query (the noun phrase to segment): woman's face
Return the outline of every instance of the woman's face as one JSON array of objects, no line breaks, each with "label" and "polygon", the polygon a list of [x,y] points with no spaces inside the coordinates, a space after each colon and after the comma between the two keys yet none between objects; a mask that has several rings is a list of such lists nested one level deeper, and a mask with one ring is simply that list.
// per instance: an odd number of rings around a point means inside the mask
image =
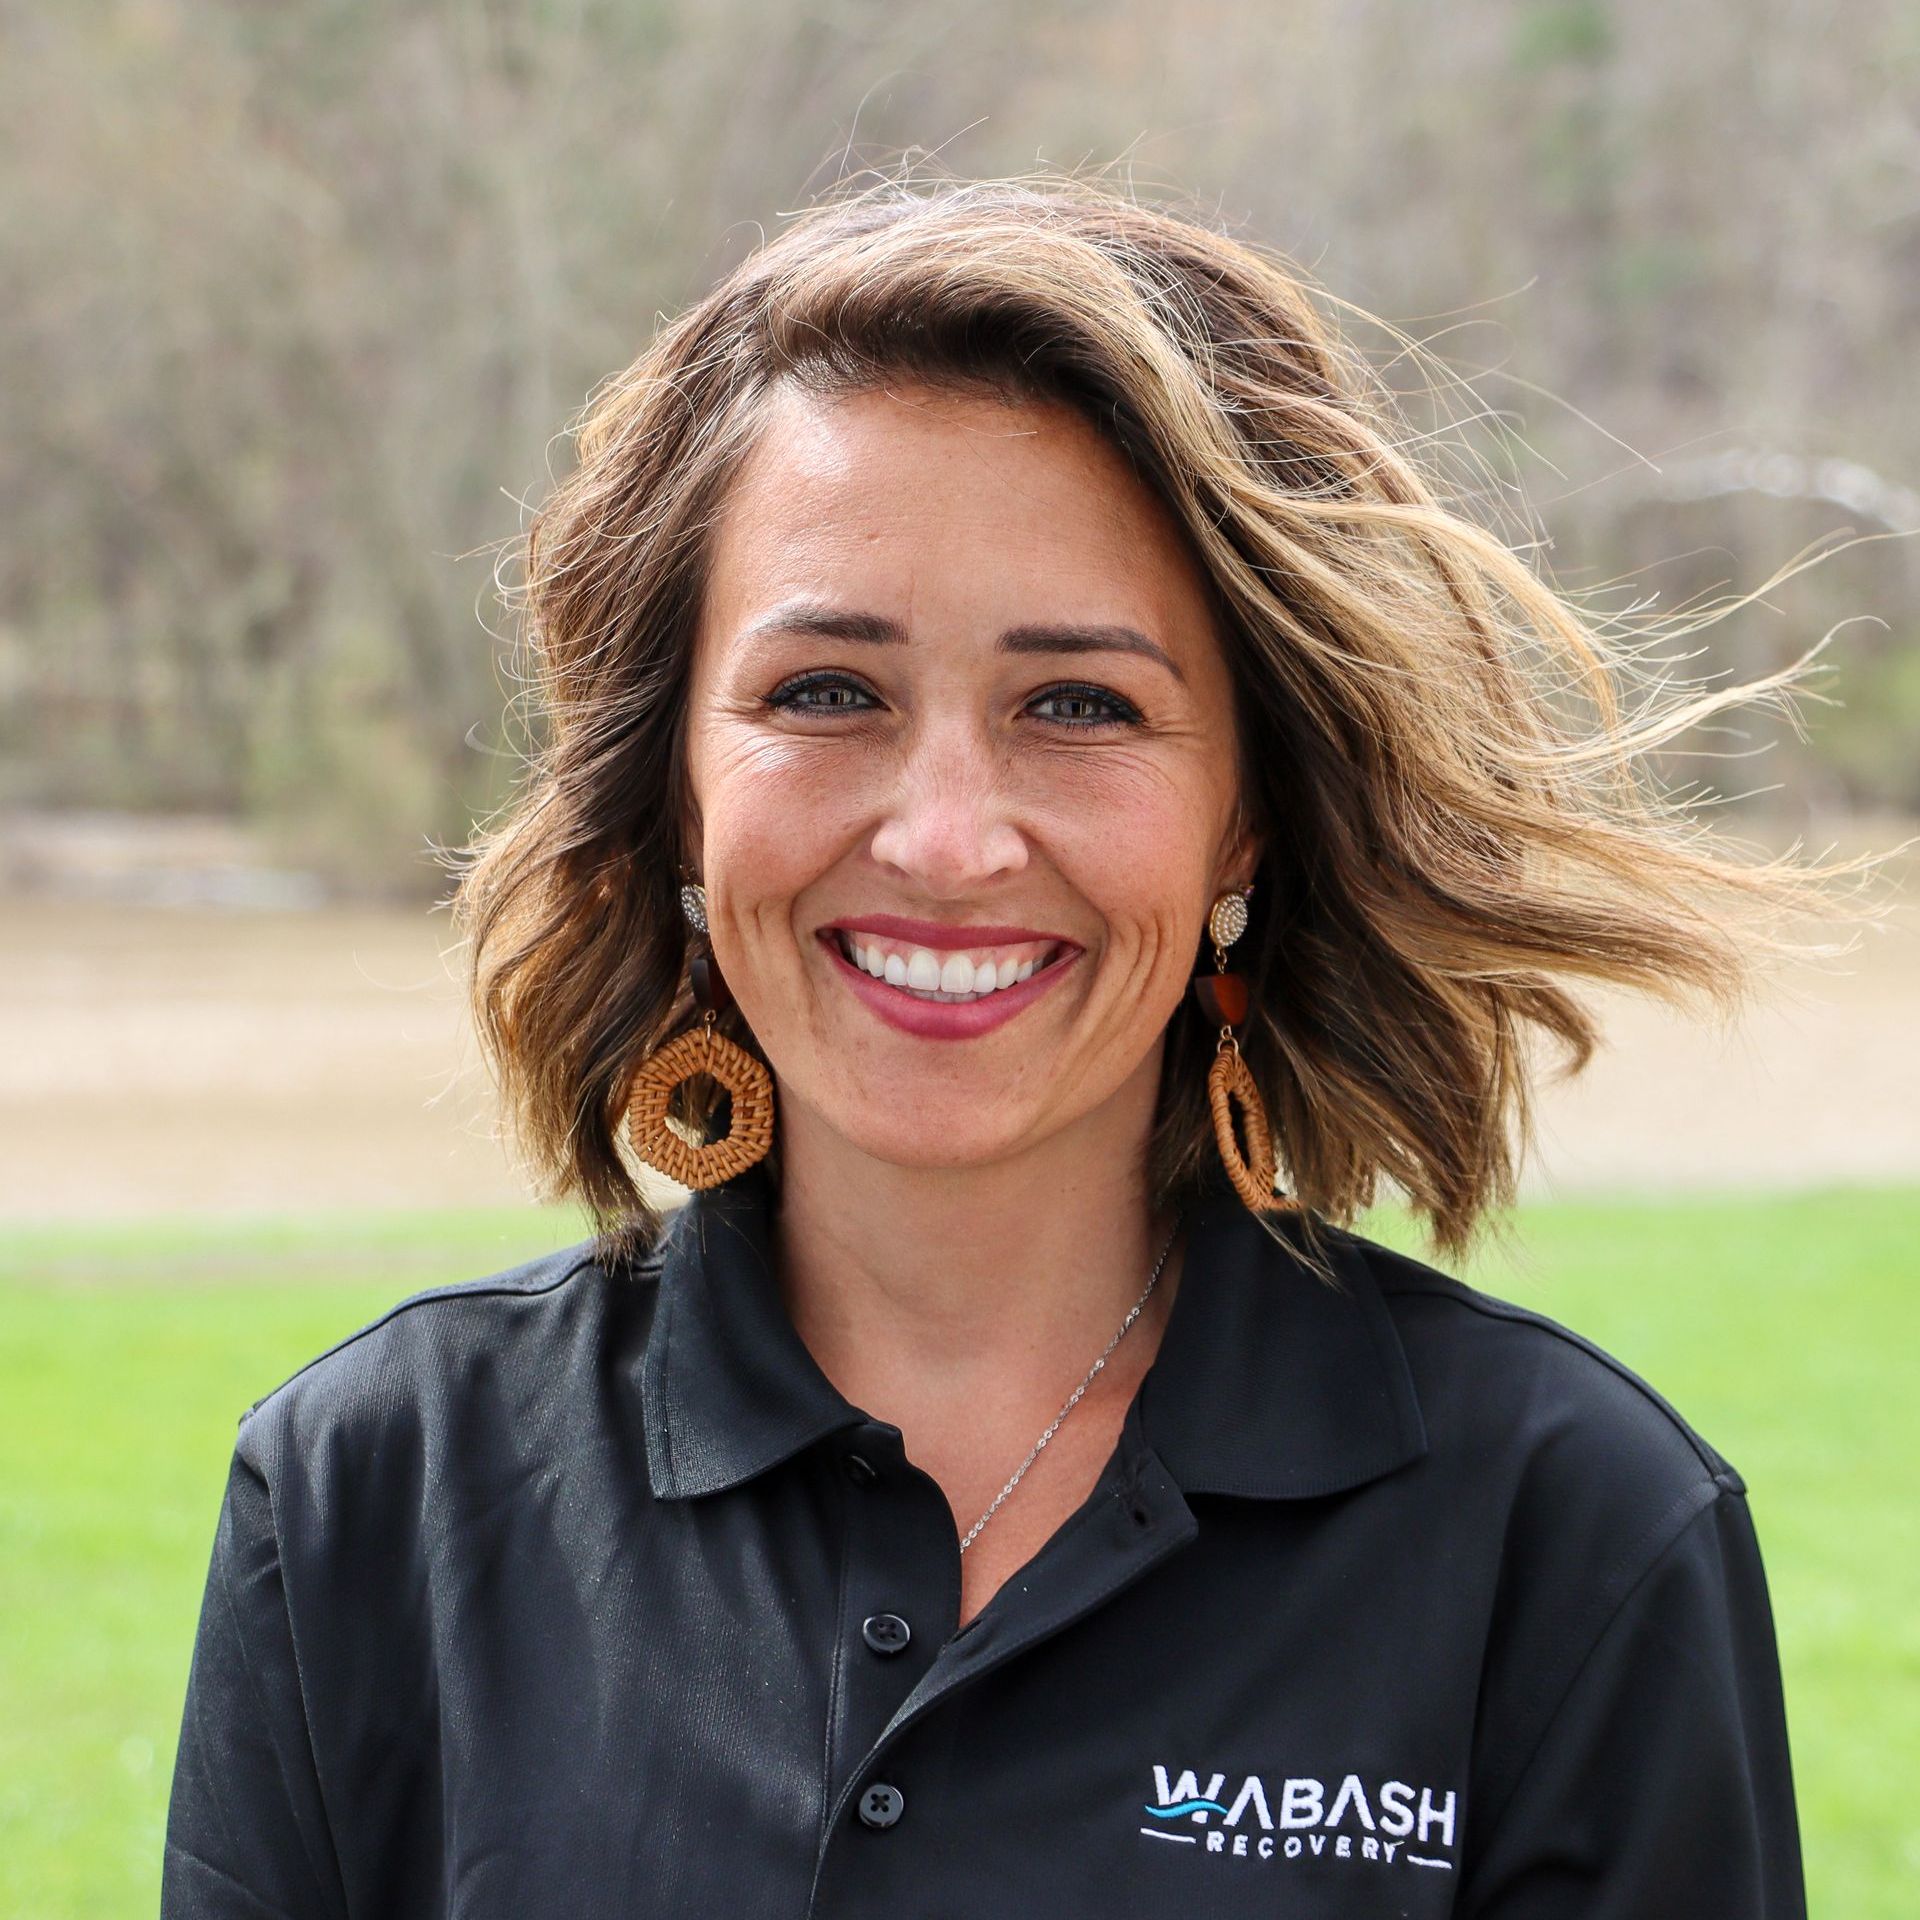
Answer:
[{"label": "woman's face", "polygon": [[1237,834],[1232,693],[1197,568],[1172,517],[1111,444],[1064,403],[1017,404],[908,385],[824,399],[784,386],[717,526],[694,663],[689,740],[694,860],[705,883],[714,953],[777,1078],[785,1119],[794,1103],[863,1151],[893,1164],[959,1168],[1014,1155],[1124,1098],[1151,1113],[1164,1027],[1183,999],[1212,898],[1252,877],[1257,849]]}]

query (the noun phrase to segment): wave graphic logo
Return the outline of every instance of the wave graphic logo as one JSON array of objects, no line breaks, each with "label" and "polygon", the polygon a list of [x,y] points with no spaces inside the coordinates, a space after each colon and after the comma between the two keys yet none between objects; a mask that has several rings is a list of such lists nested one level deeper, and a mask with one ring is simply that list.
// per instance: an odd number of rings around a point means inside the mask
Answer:
[{"label": "wave graphic logo", "polygon": [[1154,1798],[1141,1809],[1155,1824],[1138,1829],[1143,1836],[1230,1857],[1291,1860],[1314,1858],[1453,1871],[1458,1794],[1392,1780],[1369,1785],[1351,1772],[1334,1783],[1316,1777],[1294,1776],[1278,1781],[1279,1792],[1270,1801],[1265,1780],[1248,1774],[1230,1800],[1226,1798],[1227,1775],[1214,1772],[1203,1786],[1192,1768],[1175,1773],[1157,1763],[1153,1768]]},{"label": "wave graphic logo", "polygon": [[1216,1812],[1224,1817],[1229,1811],[1224,1803],[1210,1798],[1187,1798],[1167,1806],[1147,1806],[1144,1811],[1156,1818],[1169,1819],[1195,1814],[1204,1810]]}]

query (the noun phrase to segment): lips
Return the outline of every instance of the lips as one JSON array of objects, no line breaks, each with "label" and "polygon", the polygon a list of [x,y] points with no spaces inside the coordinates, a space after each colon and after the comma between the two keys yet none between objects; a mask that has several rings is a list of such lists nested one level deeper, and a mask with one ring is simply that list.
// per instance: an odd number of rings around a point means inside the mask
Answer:
[{"label": "lips", "polygon": [[1051,987],[1081,951],[1077,943],[1044,931],[1025,927],[941,924],[877,915],[820,928],[817,937],[857,996],[890,1025],[923,1038],[967,1038],[986,1032],[1018,1013]]}]

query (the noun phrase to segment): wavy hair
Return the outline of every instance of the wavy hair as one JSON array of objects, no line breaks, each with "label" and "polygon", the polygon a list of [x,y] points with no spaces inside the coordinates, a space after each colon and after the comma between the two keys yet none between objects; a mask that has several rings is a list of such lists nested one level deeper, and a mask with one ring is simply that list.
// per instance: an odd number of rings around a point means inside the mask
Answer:
[{"label": "wavy hair", "polygon": [[[1235,698],[1243,803],[1266,838],[1249,933],[1234,952],[1254,1006],[1241,1040],[1313,1247],[1319,1220],[1345,1226],[1391,1180],[1451,1256],[1512,1200],[1532,1122],[1528,1030],[1562,1043],[1567,1076],[1586,1066],[1600,1036],[1569,982],[1615,983],[1736,1013],[1763,963],[1838,950],[1786,939],[1788,916],[1834,905],[1833,884],[1892,855],[1820,864],[1746,857],[1649,778],[1647,754],[1712,714],[1758,700],[1784,708],[1819,647],[1761,680],[1669,698],[1638,656],[1647,643],[1695,632],[1797,572],[1688,616],[1594,616],[1451,499],[1382,375],[1340,324],[1343,313],[1381,327],[1424,364],[1417,344],[1324,291],[1285,256],[1086,178],[1042,172],[999,181],[864,176],[801,211],[594,393],[572,427],[578,462],[528,523],[515,590],[537,732],[517,791],[460,858],[455,899],[478,1033],[542,1191],[584,1202],[610,1259],[651,1245],[663,1218],[622,1137],[629,1088],[644,1057],[693,1017],[680,910],[687,690],[710,531],[778,382],[834,393],[898,378],[1070,403],[1123,450],[1183,526],[1210,586]],[[1191,1003],[1171,1022],[1147,1170],[1157,1206],[1192,1200],[1215,1155],[1205,1089],[1215,1034]],[[694,1102],[679,1117],[700,1136],[720,1117]],[[735,1008],[724,1030],[754,1047]]]}]

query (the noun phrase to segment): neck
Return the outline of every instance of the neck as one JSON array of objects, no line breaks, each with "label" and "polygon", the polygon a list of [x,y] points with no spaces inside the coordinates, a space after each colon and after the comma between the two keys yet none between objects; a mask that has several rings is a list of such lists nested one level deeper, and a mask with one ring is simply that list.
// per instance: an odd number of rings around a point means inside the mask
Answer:
[{"label": "neck", "polygon": [[[826,1375],[855,1406],[904,1428],[965,1415],[1027,1420],[1038,1407],[1053,1413],[1118,1331],[1139,1297],[1175,1223],[1149,1208],[1146,1161],[1159,1069],[1157,1049],[1115,1097],[1077,1123],[1017,1154],[974,1167],[932,1168],[891,1164],[864,1152],[790,1101],[783,1112],[780,1193],[775,1233],[782,1291],[797,1330]],[[1135,1382],[1149,1364],[1179,1281],[1176,1247],[1140,1314],[1107,1362],[1106,1371]]]}]

